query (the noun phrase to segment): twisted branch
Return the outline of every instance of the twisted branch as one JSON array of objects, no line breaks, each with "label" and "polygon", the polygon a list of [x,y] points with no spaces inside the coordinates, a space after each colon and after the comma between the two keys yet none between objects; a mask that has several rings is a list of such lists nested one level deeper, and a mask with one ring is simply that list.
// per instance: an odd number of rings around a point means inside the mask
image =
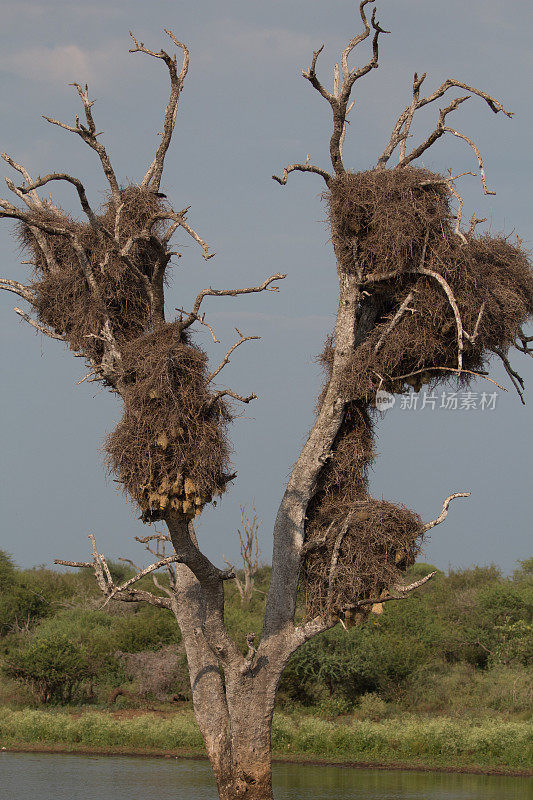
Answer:
[{"label": "twisted branch", "polygon": [[[489,106],[494,113],[502,112],[508,117],[512,117],[513,113],[506,110],[500,102],[485,92],[452,78],[447,79],[431,94],[426,97],[420,98],[420,87],[426,77],[426,72],[420,77],[415,73],[413,83],[413,98],[411,104],[401,113],[396,122],[386,147],[378,160],[377,167],[383,169],[399,144],[401,146],[398,166],[408,163],[419,156],[438,138],[444,133],[442,129],[443,121],[440,116],[436,131],[431,134],[431,140],[428,145],[428,140],[413,152],[410,157],[405,157],[406,142],[414,115],[416,111],[440,98],[451,88],[461,88],[483,99]],[[464,102],[461,98],[459,102]]]},{"label": "twisted branch", "polygon": [[450,495],[444,500],[441,512],[438,517],[422,526],[422,531],[424,533],[443,522],[447,516],[449,507],[451,501],[459,497],[468,497],[472,494],[469,492],[459,492]]},{"label": "twisted branch", "polygon": [[291,172],[296,171],[309,172],[317,174],[324,178],[325,181],[328,186],[332,176],[326,171],[314,165],[309,164],[294,163],[285,167],[281,178],[275,175],[271,177],[281,185],[286,185],[288,176]]},{"label": "twisted branch", "polygon": [[[337,66],[335,73],[333,93],[327,90],[317,77],[316,68],[318,58],[323,49],[324,45],[314,52],[309,69],[302,70],[302,74],[331,106],[333,117],[333,129],[330,141],[330,158],[336,175],[343,174],[345,170],[342,160],[342,149],[346,127],[346,117],[353,106],[348,107],[351,91],[355,82],[373,69],[378,67],[379,49],[379,33],[387,33],[375,19],[376,11],[375,7],[369,23],[364,7],[375,0],[362,0],[359,7],[360,14],[363,24],[363,31],[352,39],[342,52],[340,60],[342,71],[342,83],[339,87],[339,71]],[[348,58],[354,48],[369,36],[371,28],[375,31],[372,43],[372,57],[364,66],[350,70],[348,66]],[[290,168],[319,173],[328,182],[327,174],[317,168],[312,168],[308,165],[290,165]],[[284,171],[284,179],[274,178],[281,183],[286,182],[286,175]]]},{"label": "twisted branch", "polygon": [[14,311],[25,321],[41,333],[48,337],[56,340],[65,341],[65,337],[61,335],[56,333],[52,330],[46,327],[40,323],[32,319],[28,314],[18,307],[14,307]]}]

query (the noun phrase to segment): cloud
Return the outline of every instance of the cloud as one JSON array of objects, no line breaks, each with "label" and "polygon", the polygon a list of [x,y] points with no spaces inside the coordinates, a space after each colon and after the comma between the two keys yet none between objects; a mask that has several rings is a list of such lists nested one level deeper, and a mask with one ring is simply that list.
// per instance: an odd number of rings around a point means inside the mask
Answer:
[{"label": "cloud", "polygon": [[57,84],[73,82],[88,83],[94,87],[108,82],[110,73],[116,75],[116,65],[121,59],[119,53],[122,48],[109,40],[103,47],[92,50],[83,48],[75,44],[57,45],[53,47],[33,46],[0,55],[0,69],[19,77],[46,83]]},{"label": "cloud", "polygon": [[107,2],[97,2],[93,0],[90,5],[82,5],[66,0],[27,0],[2,0],[2,17],[4,25],[11,19],[27,19],[49,18],[51,13],[61,13],[64,20],[66,14],[78,20],[84,20],[94,18],[99,20],[112,18],[117,16],[117,9]]}]

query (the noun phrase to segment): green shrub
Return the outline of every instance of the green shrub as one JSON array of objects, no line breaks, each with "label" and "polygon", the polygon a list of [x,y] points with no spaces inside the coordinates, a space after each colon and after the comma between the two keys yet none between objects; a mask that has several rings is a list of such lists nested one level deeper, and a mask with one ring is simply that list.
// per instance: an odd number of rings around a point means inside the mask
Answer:
[{"label": "green shrub", "polygon": [[378,721],[387,716],[388,708],[387,704],[377,693],[366,693],[359,700],[357,717],[364,719]]},{"label": "green shrub", "polygon": [[509,622],[495,627],[497,642],[491,654],[490,661],[493,664],[519,664],[525,666],[529,666],[533,664],[533,625],[520,619],[513,622]]},{"label": "green shrub", "polygon": [[55,633],[51,635],[34,636],[24,647],[18,650],[7,659],[4,668],[8,675],[28,684],[37,695],[42,703],[59,702],[69,702],[72,698],[73,693],[80,683],[90,677],[90,670],[85,652],[80,645],[73,643],[65,634]]}]

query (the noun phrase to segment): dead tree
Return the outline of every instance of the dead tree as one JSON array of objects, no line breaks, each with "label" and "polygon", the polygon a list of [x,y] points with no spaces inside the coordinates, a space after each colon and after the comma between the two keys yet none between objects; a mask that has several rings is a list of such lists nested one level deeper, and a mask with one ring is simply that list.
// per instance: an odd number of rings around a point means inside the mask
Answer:
[{"label": "dead tree", "polygon": [[[259,557],[260,553],[258,539],[258,531],[261,524],[258,519],[256,510],[254,505],[252,505],[252,517],[247,516],[245,507],[240,506],[241,516],[241,527],[237,531],[239,538],[242,566],[243,580],[235,570],[234,578],[240,597],[242,605],[249,604],[251,600],[255,584],[255,580],[259,567]],[[234,569],[228,562],[224,559],[228,565]]]},{"label": "dead tree", "polygon": [[[531,355],[531,339],[522,330],[533,309],[531,268],[525,253],[503,237],[476,236],[476,217],[467,231],[462,225],[462,204],[453,173],[446,177],[412,165],[445,134],[457,136],[473,149],[486,193],[484,163],[475,142],[447,124],[449,115],[474,95],[494,112],[512,116],[497,99],[456,79],[448,79],[425,97],[421,91],[426,75],[414,77],[411,100],[400,116],[375,167],[355,174],[344,169],[342,150],[353,85],[377,67],[382,29],[364,0],[359,7],[363,30],[345,46],[329,90],[317,75],[318,48],[304,76],[332,109],[331,172],[308,162],[289,164],[277,180],[283,185],[292,171],[315,173],[325,181],[339,286],[339,302],[335,328],[322,353],[326,376],[313,428],[293,468],[275,522],[271,581],[260,643],[250,635],[243,655],[224,626],[224,583],[233,572],[217,568],[199,549],[192,520],[232,479],[226,433],[232,415],[229,401],[248,403],[255,397],[213,385],[234,349],[252,337],[241,335],[215,369],[190,336],[194,325],[206,325],[205,299],[276,290],[284,274],[274,274],[245,289],[205,289],[199,293],[191,309],[169,322],[164,317],[164,280],[172,255],[170,239],[178,228],[193,238],[210,259],[209,247],[187,221],[187,209],[174,211],[159,191],[164,161],[172,136],[179,99],[188,68],[188,49],[167,31],[184,56],[181,65],[163,50],[153,52],[133,38],[133,50],[161,60],[169,71],[171,88],[159,149],[139,185],[121,186],[97,130],[87,87],[76,86],[86,118],[71,125],[48,118],[51,123],[79,136],[97,154],[109,187],[105,207],[95,212],[79,179],[61,172],[33,179],[23,166],[4,154],[22,182],[6,181],[19,204],[0,200],[0,215],[14,221],[35,273],[29,284],[3,278],[0,284],[32,305],[35,317],[17,308],[16,312],[43,334],[66,342],[89,363],[88,380],[100,381],[122,397],[125,415],[107,442],[109,464],[147,522],[163,520],[174,551],[116,587],[103,557],[94,547],[93,566],[105,599],[143,600],[173,611],[180,626],[188,660],[194,707],[222,798],[271,799],[270,730],[277,685],[289,657],[301,644],[338,623],[361,624],[373,605],[405,597],[424,581],[405,586],[400,575],[414,560],[425,532],[445,519],[450,501],[469,493],[451,493],[435,521],[424,524],[414,512],[368,495],[367,472],[373,457],[374,401],[378,390],[396,394],[449,380],[465,386],[476,375],[487,377],[485,366],[492,353],[500,358],[520,394],[523,382],[508,360],[511,346]],[[456,88],[466,92],[440,109],[434,129],[422,143],[409,147],[412,122],[419,109],[448,97]],[[38,194],[38,189],[58,181],[69,183],[76,192],[86,221],[78,221]],[[139,577],[172,565],[172,586],[160,596],[137,587]],[[350,66],[349,58],[368,38],[372,52],[364,66]],[[297,626],[294,620],[299,583],[305,593],[306,619]]]}]

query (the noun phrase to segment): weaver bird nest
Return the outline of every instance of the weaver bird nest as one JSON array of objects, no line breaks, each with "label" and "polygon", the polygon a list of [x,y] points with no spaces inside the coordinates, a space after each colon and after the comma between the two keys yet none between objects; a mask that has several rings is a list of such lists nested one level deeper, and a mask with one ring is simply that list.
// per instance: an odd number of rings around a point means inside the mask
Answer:
[{"label": "weaver bird nest", "polygon": [[[424,526],[417,515],[401,507],[371,498],[367,491],[367,473],[374,457],[372,423],[376,393],[380,389],[396,394],[452,380],[466,386],[485,366],[493,353],[503,358],[520,335],[521,327],[533,313],[533,277],[527,254],[504,237],[458,233],[450,207],[450,184],[443,176],[421,169],[407,167],[400,169],[350,173],[332,179],[326,197],[329,202],[332,234],[342,245],[345,271],[356,275],[363,290],[357,312],[357,330],[354,350],[342,377],[341,393],[349,405],[329,458],[320,475],[318,491],[308,510],[303,578],[308,616],[336,616],[361,603],[359,619],[367,614],[366,598],[378,598],[413,563],[420,546]],[[331,374],[335,342],[330,336],[319,359]]]},{"label": "weaver bird nest", "polygon": [[[164,207],[164,200],[152,192],[132,185],[120,191],[121,208],[118,225],[116,206],[109,200],[93,226],[76,221],[56,207],[46,206],[19,226],[21,244],[32,252],[35,274],[31,289],[35,296],[34,305],[40,321],[66,340],[71,349],[87,358],[93,366],[101,366],[107,356],[106,331],[112,331],[119,391],[124,401],[124,417],[106,441],[108,464],[131,497],[139,504],[145,522],[175,513],[191,518],[216,494],[222,493],[229,478],[229,449],[224,430],[231,417],[227,404],[210,389],[206,354],[191,343],[178,323],[153,323],[154,293],[163,282],[170,257],[164,237],[164,222],[152,221]],[[111,247],[102,230],[118,229],[118,246]],[[129,263],[121,257],[117,248],[127,249]],[[51,232],[30,225],[33,218]]]}]

